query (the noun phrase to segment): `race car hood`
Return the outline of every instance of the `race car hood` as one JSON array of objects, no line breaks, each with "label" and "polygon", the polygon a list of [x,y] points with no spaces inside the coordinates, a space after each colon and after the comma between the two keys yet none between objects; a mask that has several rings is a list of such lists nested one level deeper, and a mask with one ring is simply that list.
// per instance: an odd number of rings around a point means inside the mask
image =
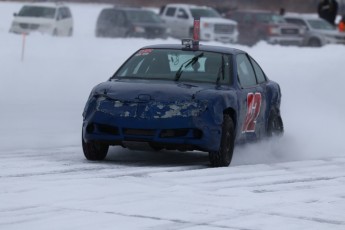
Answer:
[{"label": "race car hood", "polygon": [[98,111],[104,114],[119,117],[138,117],[150,119],[163,119],[175,117],[193,117],[206,111],[212,114],[214,122],[218,124],[222,123],[222,115],[224,108],[236,108],[236,91],[226,86],[203,83],[196,84],[191,83],[166,81],[128,80],[113,80],[99,84],[94,88],[85,107],[83,114],[84,120],[93,115],[93,111]]},{"label": "race car hood", "polygon": [[[92,113],[93,108],[102,113],[118,117],[137,117],[151,119],[163,119],[175,117],[193,117],[207,110],[208,106],[216,104],[217,98],[217,94],[211,93],[215,91],[215,84],[212,91],[212,84],[204,84],[205,86],[188,84],[180,82],[154,81],[134,80],[112,80],[96,86],[90,96],[88,105],[84,110],[83,116],[86,117]],[[215,120],[221,123],[221,118],[216,117]],[[220,108],[220,105],[214,108]]]}]

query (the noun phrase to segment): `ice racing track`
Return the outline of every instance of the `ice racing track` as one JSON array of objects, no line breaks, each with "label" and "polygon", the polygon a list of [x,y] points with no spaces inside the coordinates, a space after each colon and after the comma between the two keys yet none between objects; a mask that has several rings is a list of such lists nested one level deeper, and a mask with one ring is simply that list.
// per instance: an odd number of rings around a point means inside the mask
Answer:
[{"label": "ice racing track", "polygon": [[0,229],[19,229],[23,227],[33,229],[45,229],[50,223],[54,223],[54,229],[72,229],[79,228],[96,229],[103,225],[105,229],[112,229],[114,223],[117,229],[269,229],[275,229],[277,223],[283,224],[279,229],[290,229],[297,226],[307,229],[343,229],[345,225],[345,214],[340,211],[344,206],[345,158],[334,158],[265,164],[244,163],[241,158],[235,158],[233,166],[226,168],[209,168],[207,153],[153,152],[139,152],[112,148],[105,162],[89,163],[81,157],[82,152],[79,146],[56,149],[50,149],[35,151],[14,151],[3,154],[1,160],[0,191]]},{"label": "ice racing track", "polygon": [[[127,57],[140,47],[152,44],[152,40],[136,39],[102,39],[94,37],[94,25],[99,12],[106,6],[99,4],[83,4],[73,3],[71,6],[75,20],[75,32],[71,38],[58,38],[36,34],[27,36],[27,47],[24,61],[20,60],[22,36],[8,33],[13,13],[18,11],[22,2],[0,2],[0,132],[0,230],[32,229],[39,230],[93,229],[214,230],[226,229],[235,230],[345,230],[345,150],[344,137],[345,123],[343,58],[345,54],[345,46],[333,45],[317,48],[282,47],[261,43],[253,47],[234,46],[245,49],[259,61],[268,76],[281,84],[283,95],[282,102],[285,130],[283,139],[236,147],[231,165],[224,168],[210,168],[207,154],[196,152],[175,152],[133,151],[113,146],[103,162],[90,162],[85,159],[80,145],[83,107],[91,89],[96,83],[107,80]],[[173,39],[156,41],[160,43],[171,43],[180,42]]]}]

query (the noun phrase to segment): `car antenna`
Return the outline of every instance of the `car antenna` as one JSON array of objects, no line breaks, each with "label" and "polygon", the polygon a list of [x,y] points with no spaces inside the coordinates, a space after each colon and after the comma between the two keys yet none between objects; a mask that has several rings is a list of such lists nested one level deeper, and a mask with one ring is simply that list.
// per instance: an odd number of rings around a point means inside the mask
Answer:
[{"label": "car antenna", "polygon": [[193,49],[199,49],[200,32],[200,16],[196,16],[195,18],[194,16],[193,32]]},{"label": "car antenna", "polygon": [[200,16],[198,16],[194,18],[193,31],[193,37],[191,38],[182,39],[182,43],[183,49],[190,49],[197,50],[199,49],[200,31]]}]

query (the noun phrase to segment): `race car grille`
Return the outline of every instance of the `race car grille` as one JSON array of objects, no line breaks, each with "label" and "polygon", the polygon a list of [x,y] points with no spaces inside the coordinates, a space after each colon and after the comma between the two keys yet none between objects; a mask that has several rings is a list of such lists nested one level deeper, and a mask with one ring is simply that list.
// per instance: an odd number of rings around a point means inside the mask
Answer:
[{"label": "race car grille", "polygon": [[234,32],[235,27],[234,25],[224,24],[215,24],[214,27],[214,32],[220,34],[230,34]]},{"label": "race car grille", "polygon": [[165,129],[167,130],[162,130],[161,134],[160,132],[160,137],[166,138],[167,137],[179,137],[186,136],[189,130],[187,129]]},{"label": "race car grille", "polygon": [[119,134],[119,130],[118,127],[110,126],[111,125],[98,124],[90,123],[92,124],[88,124],[88,126],[86,128],[87,133],[91,134],[92,133],[96,133],[94,132],[109,134],[113,135],[117,135]]},{"label": "race car grille", "polygon": [[281,30],[281,34],[286,35],[294,35],[299,34],[299,30],[294,28],[282,28]]},{"label": "race car grille", "polygon": [[190,136],[191,138],[200,139],[202,136],[202,131],[198,129],[163,129],[160,134],[160,137],[163,138],[171,138],[182,137],[186,137]]},{"label": "race car grille", "polygon": [[38,24],[32,24],[24,23],[20,23],[19,26],[23,29],[27,29],[36,30],[40,27],[39,26]]},{"label": "race car grille", "polygon": [[129,135],[146,136],[154,136],[155,134],[155,130],[153,129],[130,129],[126,128],[122,130],[125,135]]},{"label": "race car grille", "polygon": [[110,125],[93,123],[91,123],[86,126],[86,132],[89,134],[106,134],[110,135],[123,136],[124,140],[135,140],[139,141],[153,139],[158,133],[158,137],[166,139],[169,138],[179,138],[196,139],[200,139],[203,137],[203,133],[201,130],[193,128],[166,129],[141,129],[123,128]]}]

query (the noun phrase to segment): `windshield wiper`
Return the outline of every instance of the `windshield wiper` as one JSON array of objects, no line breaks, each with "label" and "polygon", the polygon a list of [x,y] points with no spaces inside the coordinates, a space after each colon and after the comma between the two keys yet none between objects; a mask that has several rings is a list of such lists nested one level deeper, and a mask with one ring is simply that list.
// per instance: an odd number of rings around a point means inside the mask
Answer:
[{"label": "windshield wiper", "polygon": [[202,53],[199,54],[190,59],[183,63],[177,71],[175,75],[175,81],[178,81],[180,78],[183,72],[183,67],[186,68],[191,65],[194,65],[198,60],[198,59],[204,55],[203,51]]},{"label": "windshield wiper", "polygon": [[216,80],[216,84],[218,85],[221,78],[221,75],[223,80],[225,79],[225,66],[224,55],[222,55],[222,61],[220,69],[219,67],[218,75]]}]

